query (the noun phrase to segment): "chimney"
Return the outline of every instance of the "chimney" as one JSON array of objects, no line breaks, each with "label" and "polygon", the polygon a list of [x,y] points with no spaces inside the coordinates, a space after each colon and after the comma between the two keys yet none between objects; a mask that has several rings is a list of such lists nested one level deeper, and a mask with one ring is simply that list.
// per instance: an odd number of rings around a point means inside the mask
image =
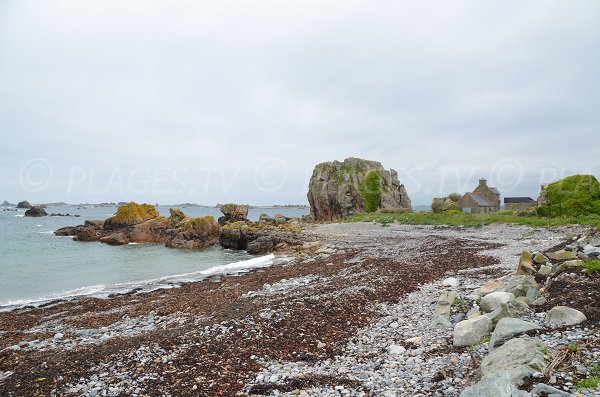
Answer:
[{"label": "chimney", "polygon": [[486,179],[482,178],[479,181],[479,186],[481,187],[485,187],[487,186],[487,182]]}]

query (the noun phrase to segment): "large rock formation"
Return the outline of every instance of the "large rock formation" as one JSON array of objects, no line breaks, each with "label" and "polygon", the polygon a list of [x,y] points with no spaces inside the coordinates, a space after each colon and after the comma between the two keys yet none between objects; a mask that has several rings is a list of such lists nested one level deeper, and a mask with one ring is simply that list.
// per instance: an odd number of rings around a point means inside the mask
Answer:
[{"label": "large rock formation", "polygon": [[28,201],[24,200],[25,201],[22,201],[17,204],[17,208],[25,209],[29,209],[33,207],[32,206]]},{"label": "large rock formation", "polygon": [[264,254],[272,251],[277,248],[281,248],[298,245],[302,245],[301,236],[301,229],[298,223],[293,222],[282,224],[272,224],[264,222],[249,222],[239,221],[225,224],[220,231],[219,240],[222,247],[231,249],[244,250],[251,254]]},{"label": "large rock formation", "polygon": [[160,215],[154,206],[147,204],[138,204],[131,202],[118,208],[116,215],[104,221],[86,221],[84,225],[62,228],[55,231],[55,235],[66,236],[74,236],[74,240],[81,241],[98,241],[113,245],[120,245],[132,242],[141,243],[160,243],[173,248],[186,248],[191,249],[202,248],[218,244],[219,226],[215,219],[211,216],[206,216],[198,218],[188,218],[180,209],[171,209],[171,216],[167,218]]},{"label": "large rock formation", "polygon": [[230,203],[219,206],[223,216],[219,217],[218,221],[220,225],[224,225],[229,222],[247,221],[247,218],[249,209],[249,205],[243,205],[237,204]]},{"label": "large rock formation", "polygon": [[46,216],[48,215],[46,211],[41,207],[32,207],[26,211],[25,214],[26,217],[41,217]]},{"label": "large rock formation", "polygon": [[399,181],[397,173],[394,169],[385,170],[379,162],[353,158],[348,158],[341,162],[337,161],[321,163],[315,167],[309,184],[308,199],[313,219],[317,221],[330,221],[346,217],[354,213],[369,212],[379,209],[411,209],[411,203],[405,188]]}]

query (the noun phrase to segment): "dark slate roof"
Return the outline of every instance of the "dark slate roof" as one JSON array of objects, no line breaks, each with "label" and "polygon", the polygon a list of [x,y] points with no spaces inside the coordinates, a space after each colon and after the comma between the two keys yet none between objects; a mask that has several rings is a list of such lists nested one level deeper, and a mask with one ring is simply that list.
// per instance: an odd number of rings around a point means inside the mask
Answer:
[{"label": "dark slate roof", "polygon": [[478,194],[474,193],[469,193],[470,195],[473,199],[476,202],[481,206],[494,206],[494,204],[490,203],[486,198]]},{"label": "dark slate roof", "polygon": [[529,197],[506,197],[505,196],[504,201],[505,204],[510,203],[529,203],[534,202],[536,201]]},{"label": "dark slate roof", "polygon": [[500,193],[496,187],[489,187],[490,190],[493,194],[500,195]]}]

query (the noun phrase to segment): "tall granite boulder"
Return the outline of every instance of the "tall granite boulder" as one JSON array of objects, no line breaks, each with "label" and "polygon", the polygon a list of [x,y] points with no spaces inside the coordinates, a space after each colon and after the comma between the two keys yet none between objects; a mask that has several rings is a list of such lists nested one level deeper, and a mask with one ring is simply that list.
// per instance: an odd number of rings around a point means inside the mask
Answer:
[{"label": "tall granite boulder", "polygon": [[309,183],[308,198],[311,209],[312,218],[317,221],[330,221],[340,219],[356,213],[371,212],[380,209],[411,209],[411,202],[404,186],[399,182],[397,173],[394,169],[385,170],[380,162],[354,158],[346,158],[343,162],[335,161],[318,164],[315,168]]},{"label": "tall granite boulder", "polygon": [[243,205],[231,203],[221,205],[220,209],[224,216],[218,218],[218,222],[220,225],[224,225],[227,223],[232,222],[247,221],[247,218],[249,209],[249,205]]}]

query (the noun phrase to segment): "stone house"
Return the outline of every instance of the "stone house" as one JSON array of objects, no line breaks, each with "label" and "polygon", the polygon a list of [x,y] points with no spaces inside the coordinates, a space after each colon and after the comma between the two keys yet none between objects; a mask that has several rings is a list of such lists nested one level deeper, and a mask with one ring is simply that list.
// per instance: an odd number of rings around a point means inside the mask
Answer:
[{"label": "stone house", "polygon": [[500,210],[500,194],[497,188],[488,186],[486,179],[479,179],[479,184],[473,192],[467,193],[461,197],[458,203],[459,209],[464,212],[476,214],[483,214],[495,212]]},{"label": "stone house", "polygon": [[504,199],[505,209],[510,210],[522,210],[531,208],[535,208],[537,205],[537,201],[529,197],[505,197]]}]

